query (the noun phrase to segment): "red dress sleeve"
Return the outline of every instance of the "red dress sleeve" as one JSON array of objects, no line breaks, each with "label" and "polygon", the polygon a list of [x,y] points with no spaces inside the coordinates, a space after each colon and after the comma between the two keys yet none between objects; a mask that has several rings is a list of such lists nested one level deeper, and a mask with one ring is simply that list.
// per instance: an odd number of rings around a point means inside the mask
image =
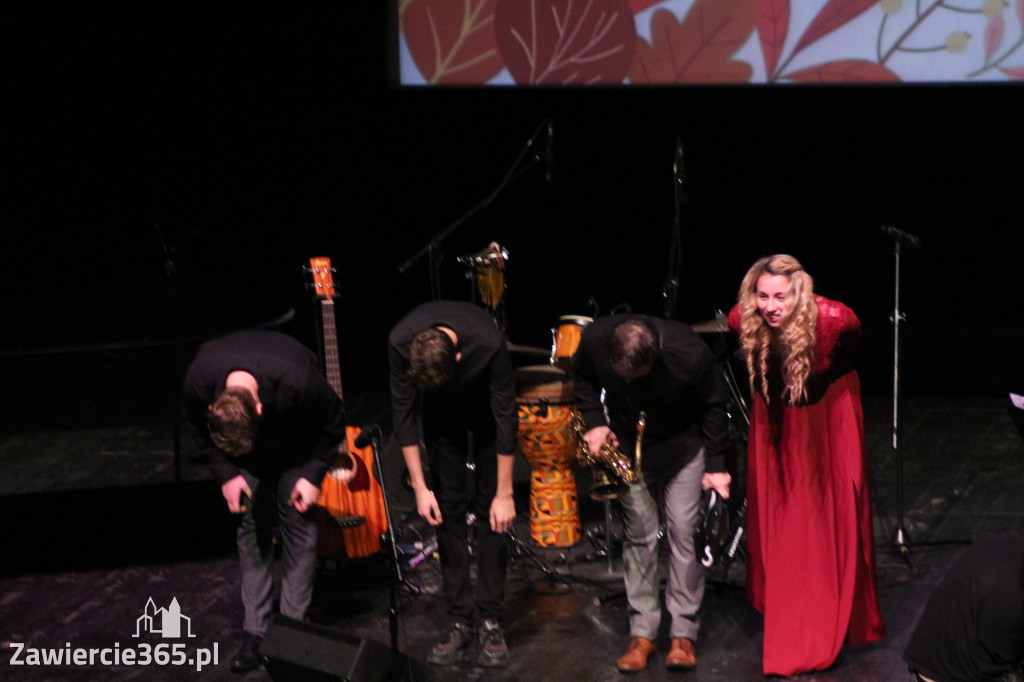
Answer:
[{"label": "red dress sleeve", "polygon": [[861,334],[861,324],[855,313],[846,304],[819,296],[815,296],[818,309],[818,317],[816,335],[815,354],[812,371],[819,372],[829,368],[839,354],[851,352],[856,346]]}]

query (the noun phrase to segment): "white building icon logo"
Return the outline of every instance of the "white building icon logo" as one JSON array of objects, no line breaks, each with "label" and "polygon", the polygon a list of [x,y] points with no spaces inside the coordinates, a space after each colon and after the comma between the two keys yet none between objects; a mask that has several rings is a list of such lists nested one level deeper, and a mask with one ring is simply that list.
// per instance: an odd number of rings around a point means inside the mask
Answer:
[{"label": "white building icon logo", "polygon": [[[191,619],[181,614],[181,610],[176,598],[173,598],[169,607],[157,609],[151,596],[146,604],[143,615],[137,619],[137,629],[133,637],[139,637],[142,632],[161,634],[163,638],[196,637],[191,631]],[[186,634],[182,635],[183,623]]]}]

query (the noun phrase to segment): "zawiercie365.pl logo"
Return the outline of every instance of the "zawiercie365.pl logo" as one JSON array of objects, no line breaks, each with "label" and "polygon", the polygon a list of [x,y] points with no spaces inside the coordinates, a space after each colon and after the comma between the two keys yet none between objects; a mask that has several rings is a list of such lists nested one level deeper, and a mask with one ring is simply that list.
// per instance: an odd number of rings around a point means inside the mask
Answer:
[{"label": "zawiercie365.pl logo", "polygon": [[[199,673],[208,665],[217,665],[219,661],[219,643],[213,643],[212,647],[192,647],[182,642],[170,643],[163,642],[155,645],[143,642],[122,644],[116,641],[112,647],[98,648],[73,647],[71,643],[66,643],[64,647],[50,648],[33,648],[24,643],[11,641],[10,646],[12,655],[9,664],[13,666],[154,666],[194,666]],[[145,606],[143,614],[137,619],[135,633],[130,637],[139,638],[145,634],[156,635],[166,639],[194,638],[190,618],[182,614],[177,599],[173,598],[169,606],[157,608],[150,597]]]}]

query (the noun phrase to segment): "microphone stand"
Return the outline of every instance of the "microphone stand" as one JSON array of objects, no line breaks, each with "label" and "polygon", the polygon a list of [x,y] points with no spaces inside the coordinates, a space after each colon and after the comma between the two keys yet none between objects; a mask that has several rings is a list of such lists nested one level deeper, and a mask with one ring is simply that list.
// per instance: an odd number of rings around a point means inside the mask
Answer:
[{"label": "microphone stand", "polygon": [[[893,396],[892,419],[892,447],[896,455],[897,467],[897,525],[893,534],[893,545],[910,569],[914,570],[910,554],[910,540],[904,525],[905,516],[903,434],[901,417],[902,403],[899,388],[899,372],[901,353],[900,325],[907,319],[900,309],[900,275],[901,253],[903,243],[915,248],[920,246],[920,239],[890,226],[882,226],[882,231],[894,239],[894,262],[895,266],[894,289],[894,308],[890,320],[893,326]],[[920,545],[970,544],[972,540],[949,540],[916,543]]]},{"label": "microphone stand", "polygon": [[897,461],[897,488],[896,492],[897,508],[897,525],[893,537],[893,545],[912,571],[913,565],[909,551],[909,540],[904,525],[904,474],[903,445],[899,383],[900,352],[901,348],[900,327],[905,318],[900,309],[900,281],[901,241],[895,238],[894,245],[895,276],[894,281],[894,309],[890,320],[893,326],[893,398],[892,421],[892,445]]},{"label": "microphone stand", "polygon": [[675,153],[675,161],[673,165],[674,183],[674,197],[675,209],[669,254],[669,265],[667,277],[662,292],[664,303],[664,319],[674,319],[676,313],[677,295],[679,284],[679,272],[681,264],[681,240],[680,219],[681,205],[687,203],[684,184],[683,150],[681,140],[677,137]]},{"label": "microphone stand", "polygon": [[[388,494],[379,455],[381,432],[379,425],[373,425],[363,430],[369,432],[373,458],[374,473],[381,488],[387,522],[386,540],[389,557],[393,570],[393,574],[389,589],[390,604],[388,613],[391,650],[391,662],[386,679],[404,682],[423,679],[422,671],[416,669],[411,658],[404,657],[399,653],[398,586],[405,585],[415,594],[419,594],[420,590],[405,580],[399,559]],[[406,664],[408,669],[401,671]]]},{"label": "microphone stand", "polygon": [[503,190],[534,165],[541,162],[543,158],[540,153],[529,154],[542,132],[549,129],[550,119],[544,119],[529,138],[498,186],[460,217],[433,235],[424,247],[398,267],[400,273],[404,274],[425,255],[429,255],[429,272],[432,300],[441,299],[440,265],[443,258],[442,242],[471,217],[491,204]]}]

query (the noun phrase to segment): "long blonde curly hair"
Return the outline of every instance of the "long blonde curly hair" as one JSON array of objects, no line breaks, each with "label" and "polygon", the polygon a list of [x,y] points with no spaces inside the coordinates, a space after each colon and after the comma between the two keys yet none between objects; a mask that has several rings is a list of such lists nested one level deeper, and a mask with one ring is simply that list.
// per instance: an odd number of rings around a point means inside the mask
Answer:
[{"label": "long blonde curly hair", "polygon": [[755,390],[755,377],[759,377],[760,391],[767,403],[769,399],[767,371],[768,361],[773,349],[773,331],[758,311],[756,291],[758,279],[763,275],[784,275],[789,281],[785,312],[781,320],[776,341],[781,347],[781,367],[784,386],[782,397],[790,406],[806,399],[806,383],[811,371],[815,341],[818,311],[813,291],[813,280],[794,257],[786,254],[777,254],[759,259],[747,272],[741,284],[737,299],[740,309],[739,340],[745,355],[752,391]]}]

